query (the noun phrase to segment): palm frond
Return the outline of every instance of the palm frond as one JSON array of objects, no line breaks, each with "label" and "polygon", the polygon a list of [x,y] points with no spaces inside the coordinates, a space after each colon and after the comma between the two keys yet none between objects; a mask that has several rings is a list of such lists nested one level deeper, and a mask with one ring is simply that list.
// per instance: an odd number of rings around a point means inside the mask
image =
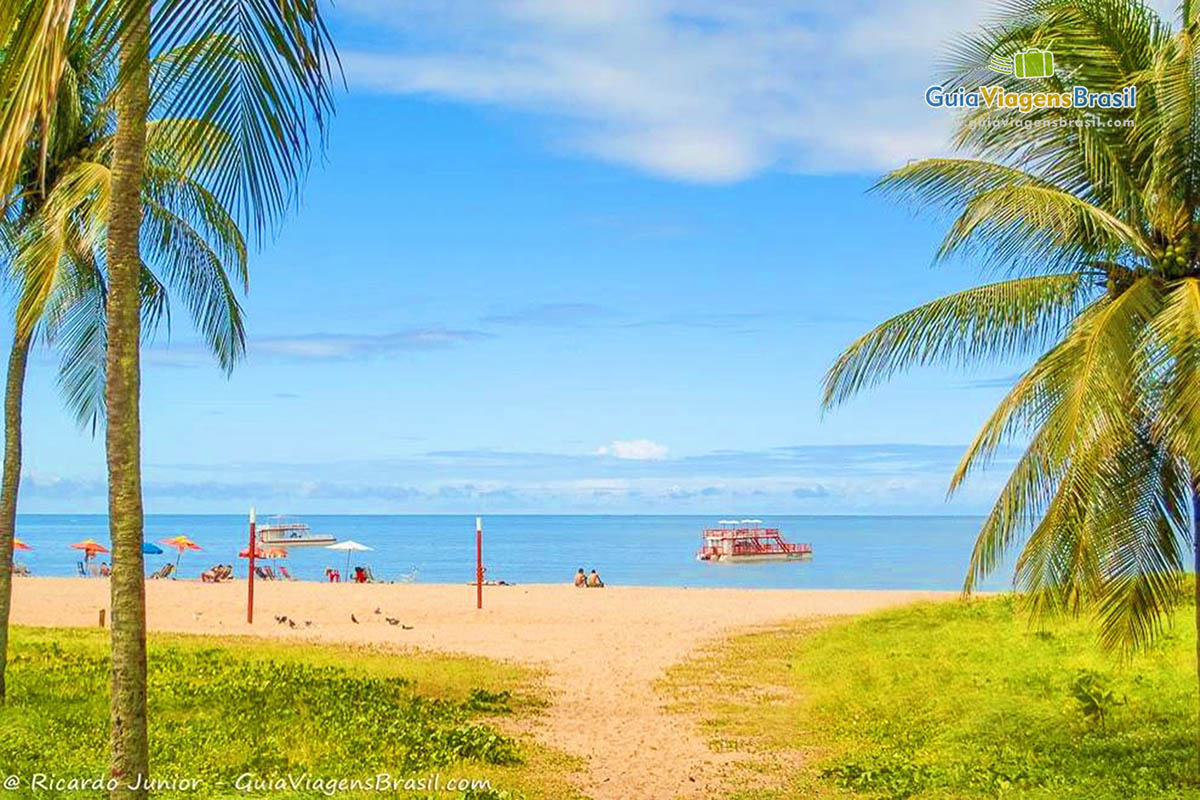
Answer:
[{"label": "palm frond", "polygon": [[92,251],[101,246],[107,218],[111,176],[106,166],[92,162],[76,162],[56,181],[38,212],[25,229],[25,239],[15,263],[22,283],[17,308],[17,325],[23,331],[30,331],[47,311],[47,305],[63,282],[64,257],[69,249]]},{"label": "palm frond", "polygon": [[1165,388],[1162,394],[1163,414],[1157,422],[1160,436],[1173,453],[1193,465],[1200,465],[1200,278],[1186,278],[1177,282],[1169,289],[1162,312],[1155,317],[1151,326],[1151,335],[1157,346],[1152,350],[1154,357],[1147,367],[1149,373],[1157,376]]},{"label": "palm frond", "polygon": [[[44,144],[44,133],[49,128],[63,66],[67,35],[75,8],[75,0],[13,0],[0,5],[0,42],[0,51],[5,55],[0,61],[0,197],[8,196],[16,181],[29,142],[38,131]],[[44,167],[44,151],[43,147],[40,159]]]},{"label": "palm frond", "polygon": [[1190,489],[1185,471],[1180,470],[1177,462],[1143,429],[1111,459],[1106,460],[1098,470],[1093,488],[1092,509],[1096,526],[1108,536],[1104,546],[1103,583],[1097,605],[1102,644],[1109,649],[1128,653],[1148,645],[1161,630],[1179,595],[1184,565],[1182,546],[1189,527]]},{"label": "palm frond", "polygon": [[900,195],[930,206],[956,210],[957,215],[937,254],[942,259],[957,253],[976,254],[984,265],[1021,270],[1034,266],[1040,272],[1068,269],[1087,259],[1125,253],[1146,257],[1151,250],[1139,232],[1109,212],[1034,175],[1015,168],[971,159],[926,159],[895,170],[878,183],[876,188],[890,195]]},{"label": "palm frond", "polygon": [[946,361],[967,364],[998,357],[1014,357],[1037,350],[1056,337],[1079,310],[1093,288],[1084,274],[1075,273],[1009,280],[959,292],[895,316],[849,346],[826,374],[823,404],[826,409],[841,403],[866,387],[874,385],[911,366]]},{"label": "palm frond", "polygon": [[[214,0],[205,4],[187,0],[164,0],[156,7],[154,49],[162,55],[156,68],[161,77],[157,96],[163,116],[198,119],[215,125],[229,134],[233,146],[212,174],[210,189],[238,220],[260,234],[273,225],[294,201],[296,189],[307,169],[312,152],[313,132],[322,145],[333,108],[331,78],[340,65],[316,0]],[[180,145],[184,151],[212,145],[196,131],[181,134]]]},{"label": "palm frond", "polygon": [[1016,541],[1036,527],[1054,495],[1066,471],[1066,465],[1053,454],[1048,435],[1044,430],[1037,433],[1013,468],[995,503],[980,528],[973,546],[962,591],[964,596],[972,595],[980,582],[994,572]]},{"label": "palm frond", "polygon": [[166,283],[171,286],[182,299],[200,333],[224,370],[228,373],[245,353],[245,333],[241,308],[224,263],[203,236],[185,219],[150,197],[144,197],[143,249],[154,262],[162,265]]},{"label": "palm frond", "polygon": [[[968,448],[951,482],[951,492],[958,488],[971,470],[982,464],[1008,435],[1028,429],[1034,436],[978,534],[963,589],[967,594],[1000,562],[1011,544],[1031,526],[1035,526],[1018,566],[1018,579],[1028,589],[1041,591],[1053,581],[1091,574],[1087,559],[1064,560],[1064,554],[1054,549],[1066,541],[1064,531],[1079,530],[1086,516],[1087,484],[1095,467],[1124,437],[1136,377],[1143,369],[1138,351],[1147,327],[1162,299],[1154,281],[1145,277],[1117,299],[1103,298],[1080,314],[1063,340],[1044,355],[1019,381]],[[1060,597],[1050,593],[1035,600],[1035,608],[1052,608]]]}]

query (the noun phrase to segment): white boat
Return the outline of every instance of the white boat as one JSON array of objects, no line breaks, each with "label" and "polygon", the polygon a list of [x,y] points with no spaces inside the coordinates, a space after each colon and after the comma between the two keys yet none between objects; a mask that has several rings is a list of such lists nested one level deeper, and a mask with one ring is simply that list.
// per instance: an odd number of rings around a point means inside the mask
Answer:
[{"label": "white boat", "polygon": [[262,545],[289,547],[320,546],[327,546],[337,543],[337,538],[330,534],[313,533],[307,524],[296,522],[277,521],[277,522],[259,527],[257,531],[257,539]]}]

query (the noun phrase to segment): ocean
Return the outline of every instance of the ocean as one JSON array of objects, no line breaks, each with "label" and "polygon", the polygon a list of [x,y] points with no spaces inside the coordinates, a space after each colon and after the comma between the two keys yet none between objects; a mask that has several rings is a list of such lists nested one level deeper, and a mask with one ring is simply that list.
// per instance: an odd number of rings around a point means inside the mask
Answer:
[{"label": "ocean", "polygon": [[[761,517],[768,526],[778,527],[789,541],[812,543],[815,557],[805,562],[720,565],[695,561],[701,530],[717,521],[709,516],[496,515],[484,517],[484,559],[488,579],[519,583],[569,582],[577,568],[596,569],[607,583],[620,585],[768,588],[958,589],[981,518],[960,516],[789,516]],[[374,549],[352,555],[351,564],[369,565],[378,579],[442,583],[468,582],[474,575],[474,517],[453,515],[316,515],[299,518],[316,532],[331,533],[341,541],[352,539]],[[107,519],[102,515],[29,515],[18,516],[17,536],[35,549],[15,554],[37,576],[75,576],[81,555],[68,544],[90,537],[108,545]],[[193,578],[214,563],[234,563],[239,577],[244,576],[244,561],[235,557],[247,542],[247,520],[241,515],[147,515],[146,538],[151,542],[184,533],[204,548],[182,554],[178,577]],[[344,570],[346,554],[318,548],[292,548],[285,563],[297,579],[321,580],[326,566]],[[1001,568],[982,588],[1002,591],[1010,585],[1011,567]],[[169,548],[164,554],[146,556],[148,571],[176,558]]]}]

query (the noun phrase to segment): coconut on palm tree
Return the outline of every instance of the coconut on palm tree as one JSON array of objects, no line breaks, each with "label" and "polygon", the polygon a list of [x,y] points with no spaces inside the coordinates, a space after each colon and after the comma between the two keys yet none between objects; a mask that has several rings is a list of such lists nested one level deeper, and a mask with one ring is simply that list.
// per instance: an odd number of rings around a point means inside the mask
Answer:
[{"label": "coconut on palm tree", "polygon": [[[9,213],[0,229],[0,244],[10,263],[18,294],[18,311],[5,388],[5,434],[3,476],[0,480],[0,703],[4,699],[7,627],[11,594],[11,559],[21,464],[21,411],[26,363],[36,334],[62,346],[63,356],[58,382],[79,423],[95,427],[104,410],[105,312],[104,232],[109,193],[112,122],[104,107],[113,87],[112,70],[96,50],[93,31],[76,24],[67,41],[67,63],[44,148],[40,135],[29,144],[21,176],[6,205]],[[148,334],[168,311],[168,287],[182,300],[223,368],[229,370],[245,348],[242,317],[233,286],[246,283],[246,244],[231,215],[196,181],[195,172],[206,163],[179,147],[179,139],[171,131],[197,122],[179,118],[154,122],[141,196],[145,211],[141,283],[143,328]]]},{"label": "coconut on palm tree", "polygon": [[[947,87],[999,85],[1010,91],[1064,92],[1079,84],[1097,92],[1136,86],[1136,109],[1040,108],[1028,113],[982,106],[961,117],[954,142],[965,157],[921,160],[887,175],[877,188],[950,216],[950,226],[937,257],[973,256],[995,282],[938,299],[892,318],[853,343],[829,370],[824,387],[826,408],[910,366],[940,362],[969,365],[1016,357],[1032,360],[967,449],[950,483],[952,492],[1007,443],[1024,448],[976,540],[964,588],[967,594],[1012,551],[1017,549],[1015,579],[1035,616],[1064,611],[1095,613],[1106,646],[1129,650],[1151,642],[1180,598],[1189,538],[1200,560],[1192,519],[1200,512],[1200,109],[1198,99],[1200,9],[1184,1],[1176,27],[1133,0],[1009,0],[998,18],[953,50]],[[1032,48],[1053,49],[1056,73],[1046,80],[1024,80],[990,72],[988,61]]]},{"label": "coconut on palm tree", "polygon": [[[118,83],[112,102],[115,115],[106,228],[106,342],[105,399],[110,531],[113,543],[111,593],[113,675],[111,709],[112,774],[120,779],[114,797],[145,796],[140,779],[149,773],[146,713],[146,670],[139,401],[140,393],[139,339],[141,310],[142,190],[151,135],[147,122],[151,113],[195,119],[203,123],[172,134],[184,151],[200,154],[218,148],[223,154],[202,171],[200,183],[240,221],[260,234],[268,230],[292,202],[309,160],[311,133],[323,134],[332,107],[330,78],[336,62],[316,0],[160,0],[97,0],[84,21],[101,33],[103,50],[116,54]],[[8,192],[15,180],[24,139],[50,122],[52,102],[61,85],[64,43],[76,0],[25,0],[0,6],[0,28],[6,60],[0,66],[0,195]],[[151,70],[160,75],[152,93]]]}]

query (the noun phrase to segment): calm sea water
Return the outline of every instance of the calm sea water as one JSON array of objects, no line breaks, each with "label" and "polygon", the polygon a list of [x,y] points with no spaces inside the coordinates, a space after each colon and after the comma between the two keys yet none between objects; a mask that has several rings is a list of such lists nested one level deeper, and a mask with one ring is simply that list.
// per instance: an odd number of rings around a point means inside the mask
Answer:
[{"label": "calm sea water", "polygon": [[[851,516],[783,516],[763,518],[792,542],[810,542],[816,551],[812,562],[718,565],[695,561],[701,529],[716,522],[709,516],[581,516],[501,515],[484,518],[484,558],[488,578],[516,583],[565,582],[578,568],[595,569],[611,584],[777,588],[958,589],[981,517]],[[449,515],[345,516],[303,516],[315,532],[329,532],[341,540],[352,539],[373,548],[373,552],[352,554],[351,563],[370,565],[378,578],[395,581],[408,574],[420,582],[467,582],[474,577],[474,517]],[[106,517],[98,515],[20,515],[17,536],[35,548],[16,557],[37,575],[74,575],[81,554],[67,545],[90,536],[108,545]],[[194,577],[214,563],[234,563],[241,578],[245,562],[235,557],[247,540],[247,524],[243,516],[149,515],[146,520],[147,540],[155,541],[185,533],[205,549],[182,555],[179,576]],[[344,569],[345,554],[318,548],[293,548],[286,562],[296,578],[319,580],[328,565]],[[985,588],[1006,589],[1010,571],[1001,569]],[[176,556],[171,552],[146,557],[151,570]]]}]

